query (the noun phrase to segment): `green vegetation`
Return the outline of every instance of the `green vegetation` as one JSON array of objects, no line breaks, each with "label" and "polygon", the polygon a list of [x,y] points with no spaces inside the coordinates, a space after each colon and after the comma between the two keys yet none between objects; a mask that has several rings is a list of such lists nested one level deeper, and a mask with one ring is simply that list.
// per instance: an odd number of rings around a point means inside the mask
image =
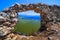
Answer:
[{"label": "green vegetation", "polygon": [[35,32],[37,32],[40,27],[40,21],[38,20],[30,20],[24,19],[20,19],[18,23],[16,25],[14,30],[17,32],[24,33],[27,35],[29,35]]}]

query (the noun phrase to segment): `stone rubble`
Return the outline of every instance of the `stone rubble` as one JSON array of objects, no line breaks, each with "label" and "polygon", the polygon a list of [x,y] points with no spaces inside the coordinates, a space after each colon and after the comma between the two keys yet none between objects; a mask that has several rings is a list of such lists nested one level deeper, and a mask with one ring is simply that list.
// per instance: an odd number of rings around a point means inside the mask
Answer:
[{"label": "stone rubble", "polygon": [[[2,11],[2,12],[0,12],[0,36],[3,36],[2,39],[0,39],[0,40],[60,40],[60,6],[52,5],[52,6],[51,5],[40,4],[39,2],[38,4],[26,4],[25,6],[24,4],[16,4]],[[15,26],[18,20],[17,15],[18,16],[18,12],[28,11],[27,10],[34,10],[36,12],[41,14],[42,20],[41,20],[41,27],[38,33],[37,32],[35,36],[24,36],[24,35],[14,34],[14,33],[11,33],[13,31],[15,25]],[[5,35],[6,35],[6,36]],[[4,37],[5,36],[5,37]]]},{"label": "stone rubble", "polygon": [[[16,14],[11,14],[9,15],[8,13],[0,12],[0,36],[4,36],[11,32],[12,32],[13,28],[14,30],[14,25],[16,25],[17,21]],[[10,22],[15,22],[13,24]],[[13,18],[10,18],[11,17]]]}]

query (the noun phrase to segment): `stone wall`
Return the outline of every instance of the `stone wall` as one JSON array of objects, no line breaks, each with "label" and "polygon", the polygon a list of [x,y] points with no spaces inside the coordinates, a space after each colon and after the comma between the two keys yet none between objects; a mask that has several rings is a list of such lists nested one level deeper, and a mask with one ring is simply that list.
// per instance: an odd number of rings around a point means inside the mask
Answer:
[{"label": "stone wall", "polygon": [[25,4],[27,5],[21,4],[16,4],[13,6],[12,6],[5,10],[3,10],[3,12],[8,13],[17,13],[18,16],[18,12],[23,12],[29,10],[33,10],[38,13],[40,13],[42,18],[41,23],[41,25],[45,25],[44,26],[49,22],[60,22],[60,6],[54,5],[50,6],[52,5],[48,5],[37,3],[39,4]]},{"label": "stone wall", "polygon": [[[17,21],[18,21],[18,18],[17,18],[18,12],[24,12],[24,11],[33,10],[36,12],[41,14],[42,20],[41,20],[41,29],[39,31],[45,30],[43,32],[40,32],[40,34],[37,35],[40,35],[39,38],[41,38],[41,40],[43,40],[44,39],[44,37],[47,37],[47,40],[60,40],[60,6],[52,5],[52,6],[51,5],[40,4],[39,2],[38,4],[26,4],[25,6],[24,4],[15,4],[14,6],[12,6],[4,10],[2,12],[0,12],[0,25],[1,27],[0,27],[0,36],[7,36],[9,33],[12,33],[13,29],[14,29],[14,25],[16,25]],[[43,38],[41,38],[41,34]],[[11,35],[9,36],[10,37]],[[3,38],[1,39],[2,40]],[[5,16],[4,16],[5,15]],[[4,38],[5,38],[5,37]],[[8,39],[8,38],[7,39]]]}]

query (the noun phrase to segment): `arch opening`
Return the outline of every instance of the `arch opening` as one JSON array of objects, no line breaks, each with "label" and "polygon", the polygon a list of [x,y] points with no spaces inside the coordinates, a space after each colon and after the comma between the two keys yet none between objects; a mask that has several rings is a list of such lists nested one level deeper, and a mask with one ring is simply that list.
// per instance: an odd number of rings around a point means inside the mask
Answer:
[{"label": "arch opening", "polygon": [[41,26],[41,18],[40,13],[37,13],[33,10],[27,10],[29,11],[19,12],[18,13],[18,21],[15,27],[15,31],[18,32],[22,33],[26,35],[29,35],[39,31],[39,30]]}]

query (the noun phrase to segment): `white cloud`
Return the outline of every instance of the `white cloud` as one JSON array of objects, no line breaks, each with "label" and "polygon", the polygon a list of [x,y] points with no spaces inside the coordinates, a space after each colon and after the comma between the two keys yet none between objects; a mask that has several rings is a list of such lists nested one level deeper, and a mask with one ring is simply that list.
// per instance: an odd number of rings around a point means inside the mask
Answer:
[{"label": "white cloud", "polygon": [[28,10],[30,11],[20,12],[17,14],[21,15],[25,15],[34,16],[41,15],[38,13],[34,12],[34,10]]}]

